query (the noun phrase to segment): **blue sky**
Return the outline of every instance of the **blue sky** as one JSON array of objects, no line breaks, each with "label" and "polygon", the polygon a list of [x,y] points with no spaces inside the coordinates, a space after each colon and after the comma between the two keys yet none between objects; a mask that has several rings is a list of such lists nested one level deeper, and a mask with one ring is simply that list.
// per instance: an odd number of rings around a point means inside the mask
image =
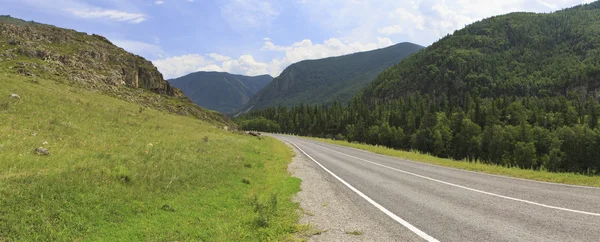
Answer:
[{"label": "blue sky", "polygon": [[300,60],[321,58],[380,48],[402,42],[411,42],[426,46],[442,37],[475,21],[492,16],[516,11],[549,12],[591,1],[587,0],[517,0],[492,1],[488,0],[263,0],[32,0],[0,0],[0,13],[89,33],[95,33],[105,36],[115,44],[152,61],[167,78],[178,77],[194,71],[226,71],[231,73],[249,75],[270,74],[277,77],[285,67]]}]

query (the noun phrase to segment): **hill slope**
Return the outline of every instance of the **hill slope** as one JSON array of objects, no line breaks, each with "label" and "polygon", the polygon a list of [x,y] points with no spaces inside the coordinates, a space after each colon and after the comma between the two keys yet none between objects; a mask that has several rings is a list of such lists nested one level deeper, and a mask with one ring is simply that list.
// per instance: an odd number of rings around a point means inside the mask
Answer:
[{"label": "hill slope", "polygon": [[[282,143],[270,138],[258,138],[225,131],[195,118],[149,109],[140,110],[137,104],[40,77],[35,83],[27,77],[0,71],[0,181],[0,241],[72,241],[76,240],[105,241],[163,241],[167,240],[190,241],[264,241],[268,240],[287,241],[298,221],[297,204],[290,200],[299,189],[300,179],[290,177],[286,167],[291,160],[291,150]],[[49,150],[50,155],[36,155],[33,150],[41,146]],[[21,100],[12,100],[7,97],[11,92],[21,95]],[[273,198],[277,199],[277,205],[270,205]]]},{"label": "hill slope", "polygon": [[247,103],[242,111],[255,110],[277,105],[292,106],[302,104],[312,104],[331,103],[335,101],[346,101],[350,99],[362,88],[373,80],[377,74],[424,47],[410,43],[401,43],[396,45],[381,49],[342,56],[315,60],[308,60],[293,64],[284,70],[281,75],[259,92]]},{"label": "hill slope", "polygon": [[196,72],[185,76],[169,80],[172,85],[182,90],[184,94],[190,98],[195,103],[205,108],[228,114],[239,110],[249,101],[251,97],[273,80],[273,77],[266,75],[252,77],[219,72]]},{"label": "hill slope", "polygon": [[8,16],[0,16],[0,70],[7,73],[17,74],[28,78],[33,81],[43,78],[64,82],[84,88],[91,91],[97,91],[151,108],[186,115],[193,115],[203,120],[222,124],[231,125],[227,118],[220,114],[200,108],[185,97],[180,90],[172,87],[152,63],[139,56],[127,52],[121,48],[114,45],[104,37],[94,34],[90,35],[76,31],[33,22],[28,22]]},{"label": "hill slope", "polygon": [[[169,85],[149,62],[126,52],[101,37],[0,16],[0,205],[0,241],[274,241],[291,241],[298,222],[298,205],[291,200],[300,187],[300,180],[289,176],[287,167],[293,153],[285,144],[267,137],[253,137],[222,129],[231,122],[221,114],[198,107]],[[45,148],[50,153],[36,154],[39,147]]]},{"label": "hill slope", "polygon": [[600,93],[600,11],[600,1],[549,14],[517,13],[494,17],[477,22],[446,37],[382,73],[364,92],[365,97],[370,100],[393,99],[416,92],[432,95],[446,94],[450,97],[454,96],[461,97],[469,91],[483,97],[547,95],[565,95],[571,91],[591,94],[597,97]]}]

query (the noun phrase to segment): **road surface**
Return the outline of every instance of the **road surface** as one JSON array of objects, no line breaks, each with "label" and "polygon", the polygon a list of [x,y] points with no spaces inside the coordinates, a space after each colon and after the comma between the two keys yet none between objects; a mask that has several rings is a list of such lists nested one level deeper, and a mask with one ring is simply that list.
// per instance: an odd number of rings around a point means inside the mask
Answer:
[{"label": "road surface", "polygon": [[292,136],[280,135],[271,135],[276,138],[294,145],[325,172],[339,183],[339,187],[360,202],[364,208],[375,216],[385,217],[388,226],[390,230],[404,230],[407,236],[398,240],[459,241],[600,241],[600,189],[532,181],[484,174],[399,159],[350,148]]}]

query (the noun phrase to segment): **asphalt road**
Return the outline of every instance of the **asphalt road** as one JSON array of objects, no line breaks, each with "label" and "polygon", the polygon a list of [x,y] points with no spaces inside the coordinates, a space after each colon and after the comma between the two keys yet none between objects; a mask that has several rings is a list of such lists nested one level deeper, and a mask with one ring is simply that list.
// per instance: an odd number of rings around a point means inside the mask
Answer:
[{"label": "asphalt road", "polygon": [[292,136],[271,135],[295,146],[332,178],[339,182],[339,188],[352,195],[372,215],[386,218],[389,229],[405,231],[408,236],[397,240],[462,241],[600,241],[600,189],[540,182],[483,174],[410,161]]}]

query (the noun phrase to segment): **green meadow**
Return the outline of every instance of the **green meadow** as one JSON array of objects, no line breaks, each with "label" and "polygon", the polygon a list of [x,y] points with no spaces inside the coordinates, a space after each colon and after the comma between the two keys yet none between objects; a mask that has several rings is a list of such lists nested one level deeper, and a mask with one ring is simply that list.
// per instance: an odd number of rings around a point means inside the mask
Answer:
[{"label": "green meadow", "polygon": [[[0,73],[0,185],[0,241],[24,240],[31,241],[191,241],[242,241],[293,240],[298,228],[298,205],[290,200],[299,190],[300,180],[289,175],[286,168],[294,153],[284,144],[269,137],[259,138],[226,131],[216,125],[193,118],[145,108],[122,100],[50,80]],[[38,155],[33,152],[38,147],[48,148],[50,155]],[[10,93],[20,94],[21,100],[7,98]]]}]

